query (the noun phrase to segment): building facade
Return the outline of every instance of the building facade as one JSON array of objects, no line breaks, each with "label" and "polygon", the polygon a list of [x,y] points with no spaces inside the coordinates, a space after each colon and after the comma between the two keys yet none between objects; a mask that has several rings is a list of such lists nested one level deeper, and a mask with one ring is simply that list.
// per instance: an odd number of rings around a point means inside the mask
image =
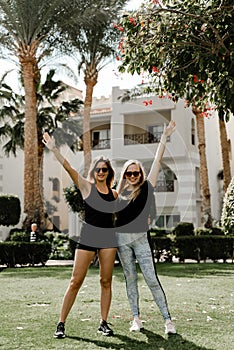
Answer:
[{"label": "building facade", "polygon": [[[166,149],[161,164],[161,168],[154,194],[155,198],[155,206],[152,206],[152,213],[153,225],[165,228],[174,227],[179,221],[192,222],[196,228],[201,226],[201,200],[199,170],[200,165],[199,159],[196,124],[196,119],[190,108],[185,108],[183,100],[175,104],[171,99],[154,97],[140,98],[123,103],[120,98],[125,92],[114,86],[111,97],[106,98],[94,99],[92,109],[90,121],[90,129],[92,144],[92,158],[103,155],[111,159],[116,172],[116,182],[123,164],[126,160],[137,159],[141,161],[147,174],[150,168],[155,153],[157,149],[164,126],[172,119],[176,121],[176,130],[167,141]],[[63,189],[71,184],[71,180],[54,156],[52,152],[45,152],[44,163],[44,195],[45,201],[57,209],[50,213],[48,205],[48,214],[56,227],[72,236],[78,236],[81,224],[77,214],[72,213],[64,199]],[[215,115],[205,120],[206,146],[210,188],[211,194],[212,216],[216,222],[220,219],[222,204],[222,182],[218,175],[222,169],[220,141],[217,116]],[[0,186],[1,192],[14,194],[18,195],[23,203],[23,153],[16,158],[6,158],[2,155],[0,159]],[[82,172],[83,166],[82,142],[81,149],[74,153],[67,147],[62,147],[61,152],[71,163],[76,169]],[[232,141],[234,137],[234,123],[232,119],[227,125],[228,138],[230,139],[230,155],[234,153]],[[232,176],[234,172],[233,160],[230,156]],[[82,124],[82,116],[76,121]],[[15,169],[19,169],[16,174]]]}]

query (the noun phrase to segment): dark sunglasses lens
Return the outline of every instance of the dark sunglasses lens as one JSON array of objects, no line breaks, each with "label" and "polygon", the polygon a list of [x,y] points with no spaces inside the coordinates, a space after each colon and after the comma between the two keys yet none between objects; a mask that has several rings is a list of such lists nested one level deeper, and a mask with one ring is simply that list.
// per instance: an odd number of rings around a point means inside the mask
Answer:
[{"label": "dark sunglasses lens", "polygon": [[101,170],[103,173],[107,173],[108,172],[108,168],[105,167],[101,168],[97,168],[99,167],[95,168],[95,172],[99,173]]},{"label": "dark sunglasses lens", "polygon": [[132,171],[128,171],[124,174],[128,177],[131,177],[133,174],[134,177],[138,177],[140,173],[141,172],[136,171],[130,172]]}]

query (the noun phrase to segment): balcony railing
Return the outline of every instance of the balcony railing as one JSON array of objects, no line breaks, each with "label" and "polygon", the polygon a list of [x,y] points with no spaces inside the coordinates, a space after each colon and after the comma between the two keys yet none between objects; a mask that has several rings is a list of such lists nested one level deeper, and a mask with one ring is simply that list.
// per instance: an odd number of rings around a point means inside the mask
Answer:
[{"label": "balcony railing", "polygon": [[174,192],[174,180],[165,180],[167,181],[162,180],[158,180],[157,183],[156,187],[154,189],[155,192]]},{"label": "balcony railing", "polygon": [[124,135],[124,145],[141,144],[152,143],[156,143],[160,142],[161,137],[162,133],[160,132],[156,133],[153,134],[151,133],[131,134],[128,134]]}]

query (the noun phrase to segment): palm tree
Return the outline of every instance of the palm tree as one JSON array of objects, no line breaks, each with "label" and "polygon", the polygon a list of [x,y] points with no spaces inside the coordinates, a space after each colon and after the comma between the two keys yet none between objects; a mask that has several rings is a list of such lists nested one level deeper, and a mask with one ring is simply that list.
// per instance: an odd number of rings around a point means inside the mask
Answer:
[{"label": "palm tree", "polygon": [[[83,102],[77,98],[70,101],[64,101],[58,105],[57,100],[62,94],[66,87],[61,81],[53,81],[55,71],[51,70],[47,75],[45,82],[38,86],[37,95],[37,142],[38,146],[37,151],[41,198],[44,199],[43,192],[43,155],[44,147],[42,141],[43,130],[46,130],[50,133],[56,135],[56,142],[58,146],[66,144],[74,151],[76,148],[77,140],[81,133],[81,128],[75,119],[70,116],[76,115],[80,107]],[[18,149],[24,149],[24,128],[25,114],[23,108],[24,100],[24,96],[15,93],[10,86],[2,83],[0,91],[0,99],[4,102],[0,110],[0,120],[4,121],[4,126],[0,127],[0,138],[8,141],[3,145],[3,149],[8,157],[12,153],[15,157]]]},{"label": "palm tree", "polygon": [[37,148],[38,150],[37,127],[37,97],[36,92],[40,77],[40,73],[39,66],[43,58],[51,54],[56,44],[61,41],[61,37],[58,27],[62,28],[62,24],[71,23],[74,17],[77,21],[77,17],[81,23],[84,15],[77,6],[81,1],[75,0],[71,3],[64,0],[10,0],[0,0],[0,45],[2,46],[4,55],[16,57],[20,67],[25,94],[25,99],[24,146],[24,211],[27,216],[25,224],[27,228],[36,214],[38,217],[38,224],[43,218],[43,203],[40,193]]},{"label": "palm tree", "polygon": [[[74,26],[68,26],[67,31],[73,47],[78,50],[78,58],[79,62],[78,67],[78,72],[83,71],[86,87],[84,104],[83,125],[83,135],[84,167],[84,174],[87,175],[91,160],[91,146],[90,123],[90,114],[92,103],[93,90],[98,81],[98,75],[101,69],[109,62],[108,60],[115,55],[120,34],[114,28],[113,23],[118,17],[121,10],[127,1],[125,0],[110,0],[107,8],[105,0],[85,0],[86,7],[96,9],[96,17],[94,14],[94,25],[90,25],[90,23],[83,23],[80,25],[77,21]],[[99,15],[99,11],[103,12],[103,16],[101,20],[98,21]]]},{"label": "palm tree", "polygon": [[38,159],[37,151],[38,147],[37,140],[37,131],[36,120],[37,116],[36,107],[36,89],[39,79],[39,74],[38,63],[42,54],[45,54],[45,50],[41,49],[40,55],[39,50],[46,37],[53,27],[53,23],[49,22],[52,14],[52,9],[56,8],[55,1],[50,2],[51,7],[47,1],[30,1],[7,1],[1,0],[0,3],[1,22],[1,37],[0,42],[4,49],[7,49],[17,57],[20,65],[25,93],[24,149],[24,211],[27,215],[27,227],[37,213],[41,221],[43,216],[43,204],[39,189],[39,182]]}]

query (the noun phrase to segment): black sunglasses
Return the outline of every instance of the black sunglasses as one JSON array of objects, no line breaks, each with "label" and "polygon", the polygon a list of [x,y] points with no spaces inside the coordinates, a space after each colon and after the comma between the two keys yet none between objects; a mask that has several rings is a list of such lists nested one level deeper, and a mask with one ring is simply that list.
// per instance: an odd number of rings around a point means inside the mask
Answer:
[{"label": "black sunglasses", "polygon": [[101,170],[103,173],[107,173],[108,172],[108,168],[106,167],[97,167],[93,170],[97,173],[100,173]]},{"label": "black sunglasses", "polygon": [[126,171],[125,174],[126,177],[132,177],[130,176],[138,177],[140,175],[140,171]]}]

